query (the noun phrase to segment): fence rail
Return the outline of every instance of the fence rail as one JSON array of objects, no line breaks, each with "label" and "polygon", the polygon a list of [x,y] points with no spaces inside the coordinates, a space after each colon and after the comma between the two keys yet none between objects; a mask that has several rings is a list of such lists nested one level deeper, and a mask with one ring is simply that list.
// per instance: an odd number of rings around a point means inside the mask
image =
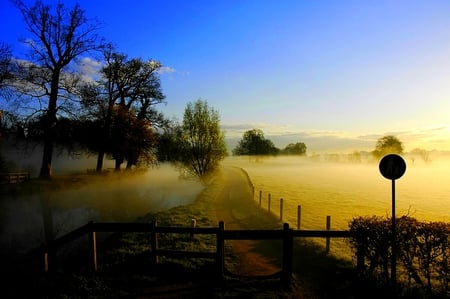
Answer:
[{"label": "fence rail", "polygon": [[[89,248],[91,268],[93,272],[97,272],[98,268],[96,238],[96,232],[149,232],[152,261],[157,265],[160,256],[167,256],[181,258],[207,258],[216,260],[217,275],[222,278],[224,274],[224,240],[272,240],[274,239],[283,241],[282,257],[282,269],[280,273],[280,277],[282,281],[289,283],[292,275],[293,259],[293,238],[300,237],[347,238],[351,237],[350,231],[314,230],[292,230],[287,223],[284,223],[283,229],[275,230],[225,230],[225,224],[222,220],[217,227],[162,227],[158,226],[156,222],[148,223],[97,223],[91,222],[53,241],[52,243],[42,246],[44,265],[44,271],[48,271],[56,267],[56,250],[62,245],[75,240],[83,236],[88,235]],[[215,235],[217,242],[215,251],[185,251],[160,249],[158,246],[158,233],[181,234],[204,234]]]},{"label": "fence rail", "polygon": [[30,179],[30,174],[27,172],[18,172],[16,173],[0,173],[0,184],[15,184],[19,183],[24,182]]}]

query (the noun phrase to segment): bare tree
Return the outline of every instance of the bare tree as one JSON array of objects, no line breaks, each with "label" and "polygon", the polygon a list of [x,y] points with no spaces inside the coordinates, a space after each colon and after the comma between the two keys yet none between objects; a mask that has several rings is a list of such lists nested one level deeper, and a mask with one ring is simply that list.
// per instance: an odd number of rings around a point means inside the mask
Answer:
[{"label": "bare tree", "polygon": [[35,84],[34,91],[39,91],[30,96],[34,98],[39,98],[39,103],[43,105],[45,116],[44,129],[44,147],[39,178],[50,178],[51,174],[54,139],[54,130],[57,123],[57,111],[63,109],[59,102],[63,95],[69,95],[75,90],[69,85],[74,85],[75,76],[71,76],[67,69],[76,58],[90,51],[100,49],[102,45],[96,32],[99,28],[99,23],[87,18],[77,2],[71,9],[67,9],[62,2],[58,2],[55,6],[45,5],[42,1],[38,0],[32,5],[26,5],[22,0],[14,0],[13,3],[23,16],[26,27],[33,37],[22,40],[29,46],[30,52],[28,58],[30,63],[22,64],[26,69],[28,84]]},{"label": "bare tree", "polygon": [[12,56],[10,47],[6,44],[2,43],[0,43],[0,90],[7,86],[7,81],[12,78],[11,62]]}]

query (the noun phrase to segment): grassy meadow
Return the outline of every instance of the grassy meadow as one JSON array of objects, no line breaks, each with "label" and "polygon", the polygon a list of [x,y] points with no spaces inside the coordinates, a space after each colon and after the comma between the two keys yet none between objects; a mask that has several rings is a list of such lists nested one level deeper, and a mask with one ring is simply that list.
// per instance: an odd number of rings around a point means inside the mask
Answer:
[{"label": "grassy meadow", "polygon": [[[283,221],[289,223],[291,227],[297,228],[297,206],[301,204],[301,229],[326,229],[326,216],[331,216],[331,229],[344,230],[348,229],[348,224],[354,217],[375,215],[390,217],[392,209],[392,183],[380,174],[377,161],[364,161],[360,163],[317,161],[307,157],[270,157],[257,159],[245,157],[229,157],[224,161],[224,165],[237,165],[246,170],[255,188],[255,201],[259,203],[259,194],[262,190],[262,207],[268,209],[268,194],[271,198],[271,210],[275,215],[279,215],[279,209],[280,198],[284,199],[283,214]],[[437,157],[426,163],[417,159],[413,160],[406,157],[407,169],[403,177],[396,181],[396,216],[408,215],[422,221],[450,221],[450,185],[447,181],[450,174],[450,159]],[[335,254],[348,257],[350,252],[346,242],[332,241],[330,250]],[[324,240],[318,240],[322,245]]]}]

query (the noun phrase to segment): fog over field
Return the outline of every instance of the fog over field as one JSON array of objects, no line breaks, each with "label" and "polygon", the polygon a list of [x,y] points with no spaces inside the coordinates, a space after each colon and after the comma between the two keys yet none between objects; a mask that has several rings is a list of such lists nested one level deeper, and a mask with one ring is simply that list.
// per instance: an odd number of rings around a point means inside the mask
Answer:
[{"label": "fog over field", "polygon": [[[334,228],[346,229],[348,223],[353,217],[370,215],[391,216],[392,183],[380,174],[377,161],[373,160],[363,161],[359,163],[318,161],[309,157],[280,157],[257,159],[230,157],[225,161],[225,165],[238,165],[247,171],[255,187],[255,197],[259,197],[259,191],[263,191],[263,202],[266,207],[267,195],[271,193],[273,211],[278,213],[277,206],[280,197],[284,199],[286,218],[296,225],[296,210],[298,204],[303,206],[302,228],[317,229],[324,228],[325,219],[327,215],[332,215]],[[396,198],[397,216],[408,215],[427,221],[450,221],[450,185],[447,180],[450,175],[450,161],[447,157],[433,156],[427,164],[422,160],[405,156],[407,167],[406,174],[396,181]]]},{"label": "fog over field", "polygon": [[[3,195],[0,202],[0,240],[3,250],[19,249],[24,250],[37,246],[45,240],[44,221],[50,210],[53,227],[53,235],[59,236],[90,221],[133,221],[149,212],[153,212],[192,202],[204,187],[196,181],[180,179],[178,170],[167,164],[162,164],[136,176],[125,174],[116,179],[114,175],[92,176],[96,184],[75,184],[74,188],[55,191],[51,193],[43,193],[38,190],[31,196]],[[318,157],[313,155],[305,157],[270,157],[266,158],[228,157],[222,162],[222,166],[235,166],[243,168],[249,175],[255,187],[255,202],[258,202],[259,191],[262,191],[262,207],[267,210],[267,197],[270,192],[272,200],[271,207],[273,213],[277,215],[279,211],[279,199],[284,198],[284,221],[290,223],[295,229],[297,222],[297,206],[302,205],[301,229],[324,229],[326,216],[332,216],[332,229],[347,229],[352,218],[360,216],[391,216],[391,182],[381,176],[378,167],[378,161],[365,157],[360,163],[353,163],[333,157],[333,162],[325,161],[325,156]],[[397,216],[408,215],[424,221],[450,221],[450,185],[448,179],[450,172],[450,158],[432,155],[427,163],[418,157],[405,155],[407,166],[406,174],[396,182],[396,202]],[[71,173],[85,174],[87,168],[93,168],[96,159],[76,159],[57,157],[55,161],[55,174],[63,176]],[[23,168],[38,169],[39,164],[31,162],[33,158],[15,160],[23,164]],[[106,168],[113,166],[111,161],[107,161]]]},{"label": "fog over field", "polygon": [[45,240],[44,219],[50,213],[53,224],[53,235],[59,236],[83,225],[90,221],[133,221],[149,212],[153,212],[192,202],[202,190],[203,186],[199,182],[180,179],[178,171],[169,165],[163,164],[157,167],[152,168],[142,174],[128,175],[124,173],[117,179],[114,174],[102,176],[92,176],[95,182],[91,184],[83,184],[73,188],[55,191],[51,193],[43,193],[38,190],[29,196],[17,196],[13,194],[2,195],[0,203],[0,246],[5,250],[16,248],[24,250],[37,246]]}]

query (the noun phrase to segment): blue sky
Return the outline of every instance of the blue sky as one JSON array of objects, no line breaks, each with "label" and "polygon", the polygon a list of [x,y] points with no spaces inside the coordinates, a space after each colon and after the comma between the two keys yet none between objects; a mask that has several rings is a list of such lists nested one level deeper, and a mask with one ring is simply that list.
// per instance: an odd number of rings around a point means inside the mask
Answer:
[{"label": "blue sky", "polygon": [[[103,23],[100,34],[115,44],[118,50],[131,56],[160,60],[166,69],[161,78],[167,104],[159,108],[167,116],[181,120],[187,103],[202,98],[219,111],[228,142],[232,145],[247,130],[258,127],[280,148],[291,142],[305,142],[309,152],[367,150],[373,149],[377,138],[386,134],[394,134],[404,142],[406,150],[417,148],[450,150],[450,1],[299,1],[192,0],[188,1],[78,1],[89,17],[94,17]],[[17,39],[27,35],[20,15],[8,0],[0,0],[1,40],[11,44],[19,57],[24,52]],[[70,7],[74,1],[63,1]]]}]

